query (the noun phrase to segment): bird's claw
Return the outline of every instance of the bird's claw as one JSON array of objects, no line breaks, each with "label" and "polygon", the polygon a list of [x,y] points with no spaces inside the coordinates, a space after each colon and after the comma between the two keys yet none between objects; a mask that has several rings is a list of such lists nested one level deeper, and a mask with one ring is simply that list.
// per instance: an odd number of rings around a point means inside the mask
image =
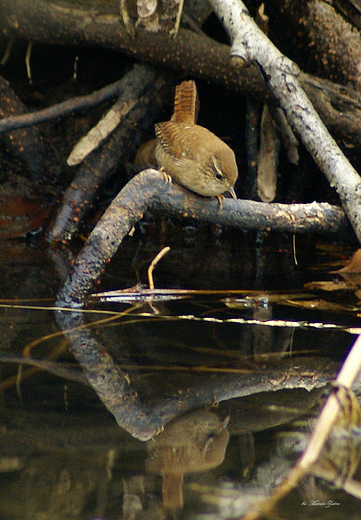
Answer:
[{"label": "bird's claw", "polygon": [[168,174],[167,174],[163,168],[162,166],[160,169],[159,167],[159,171],[163,176],[166,184],[171,184],[172,182],[172,177]]}]

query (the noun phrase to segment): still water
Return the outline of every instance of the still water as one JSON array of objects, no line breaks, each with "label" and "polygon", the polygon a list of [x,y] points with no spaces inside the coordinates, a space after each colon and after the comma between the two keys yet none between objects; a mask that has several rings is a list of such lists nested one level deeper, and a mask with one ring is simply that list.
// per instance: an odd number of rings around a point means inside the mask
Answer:
[{"label": "still water", "polygon": [[[24,241],[2,242],[0,260],[2,267],[0,369],[1,402],[0,429],[0,520],[94,520],[183,518],[188,519],[236,519],[258,503],[280,483],[302,450],[308,436],[296,421],[320,406],[328,382],[334,377],[360,330],[357,276],[346,279],[329,271],[337,270],[355,249],[300,237],[275,236],[254,242],[254,237],[189,226],[182,228],[182,239],[166,236],[172,250],[157,267],[154,276],[156,288],[201,290],[190,294],[162,294],[157,298],[89,297],[86,312],[55,311],[52,304],[69,266],[61,253]],[[359,500],[310,475],[280,504],[277,514],[284,518],[361,518]],[[150,223],[123,244],[95,291],[99,292],[128,288],[146,282],[146,268],[165,242]],[[354,389],[361,393],[361,378]]]}]

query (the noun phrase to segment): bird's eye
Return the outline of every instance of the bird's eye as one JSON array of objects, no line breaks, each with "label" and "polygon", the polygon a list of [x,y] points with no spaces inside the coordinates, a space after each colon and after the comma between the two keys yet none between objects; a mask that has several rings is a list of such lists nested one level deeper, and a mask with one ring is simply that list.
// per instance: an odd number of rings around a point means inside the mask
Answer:
[{"label": "bird's eye", "polygon": [[213,433],[208,434],[205,442],[203,451],[206,452],[210,450],[212,446],[216,436],[215,432],[211,432]]},{"label": "bird's eye", "polygon": [[214,156],[213,158],[212,156],[213,168],[215,174],[215,178],[218,180],[222,180],[223,178],[223,174],[221,170],[218,165],[216,160]]}]

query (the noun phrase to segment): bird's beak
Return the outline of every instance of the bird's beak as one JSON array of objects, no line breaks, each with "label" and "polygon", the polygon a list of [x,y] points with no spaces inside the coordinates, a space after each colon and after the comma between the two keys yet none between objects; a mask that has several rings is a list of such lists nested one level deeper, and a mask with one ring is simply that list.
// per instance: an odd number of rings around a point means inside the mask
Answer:
[{"label": "bird's beak", "polygon": [[227,427],[230,419],[230,415],[227,415],[223,421],[221,427],[222,425],[222,429],[228,428]]},{"label": "bird's beak", "polygon": [[230,187],[228,190],[231,194],[232,197],[236,200],[237,200],[237,196],[233,187]]}]

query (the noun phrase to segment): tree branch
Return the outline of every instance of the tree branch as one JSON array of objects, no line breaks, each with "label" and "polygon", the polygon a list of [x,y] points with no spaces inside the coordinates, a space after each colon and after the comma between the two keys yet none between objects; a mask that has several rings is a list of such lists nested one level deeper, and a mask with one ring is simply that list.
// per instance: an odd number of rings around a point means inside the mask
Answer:
[{"label": "tree branch", "polygon": [[[191,75],[253,96],[257,99],[265,98],[267,91],[261,75],[255,66],[243,68],[241,75],[230,59],[230,46],[220,44],[208,37],[197,34],[185,29],[180,29],[176,39],[161,33],[150,33],[138,27],[134,40],[127,34],[117,15],[70,8],[39,0],[35,3],[31,0],[0,0],[0,26],[2,33],[10,37],[15,34],[24,39],[46,43],[64,45],[70,44],[83,46],[94,45],[120,50],[133,57],[162,68],[167,67],[179,73]],[[336,137],[351,143],[357,149],[361,149],[361,101],[359,93],[348,88],[339,86],[325,80],[301,73],[299,79],[322,118],[324,123]]]},{"label": "tree branch", "polygon": [[87,294],[119,247],[123,239],[142,218],[145,211],[149,210],[167,213],[180,218],[189,218],[247,230],[275,230],[284,232],[299,233],[317,232],[331,234],[341,233],[345,237],[349,230],[346,217],[341,209],[325,204],[267,204],[253,201],[225,199],[220,209],[216,198],[203,198],[173,183],[165,183],[163,174],[155,170],[145,170],[131,179],[112,202],[96,225],[75,262],[72,272],[66,281],[57,298],[57,305],[63,307],[83,307]]},{"label": "tree branch", "polygon": [[18,129],[34,125],[68,115],[82,109],[99,105],[110,99],[121,95],[124,91],[124,81],[121,79],[91,94],[70,99],[39,111],[12,116],[0,120],[0,134],[14,129]]},{"label": "tree branch", "polygon": [[251,18],[244,4],[239,0],[209,0],[217,15],[223,23],[232,40],[231,54],[249,62],[256,62],[276,99],[285,112],[287,118],[292,127],[297,133],[321,170],[327,178],[331,187],[335,187],[357,237],[361,242],[361,178],[347,160],[329,133],[307,97],[298,80],[299,72],[297,65],[284,56],[280,52],[269,40]]}]

